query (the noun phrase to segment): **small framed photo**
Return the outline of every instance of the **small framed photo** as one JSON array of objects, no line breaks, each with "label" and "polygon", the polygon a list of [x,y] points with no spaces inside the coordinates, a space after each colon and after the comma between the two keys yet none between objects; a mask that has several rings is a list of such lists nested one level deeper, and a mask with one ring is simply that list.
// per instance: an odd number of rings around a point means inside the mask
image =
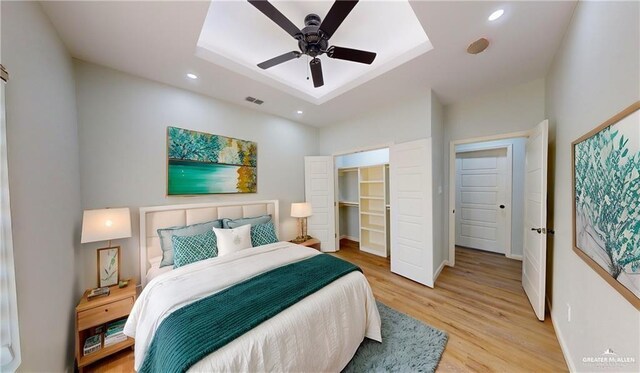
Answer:
[{"label": "small framed photo", "polygon": [[119,274],[120,254],[120,246],[112,247],[100,249],[98,251],[98,279],[99,287],[118,285],[120,278]]}]

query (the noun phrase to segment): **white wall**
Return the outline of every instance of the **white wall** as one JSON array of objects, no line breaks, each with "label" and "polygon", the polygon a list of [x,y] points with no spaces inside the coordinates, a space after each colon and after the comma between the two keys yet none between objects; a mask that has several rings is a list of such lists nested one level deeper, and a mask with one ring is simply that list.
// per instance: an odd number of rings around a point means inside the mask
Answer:
[{"label": "white wall", "polygon": [[445,106],[445,138],[447,142],[458,140],[509,133],[531,129],[545,118],[545,79],[538,79],[523,84],[480,95],[467,100]]},{"label": "white wall", "polygon": [[[551,172],[550,185],[554,207],[552,217],[556,233],[553,239],[548,270],[552,315],[558,336],[571,365],[578,371],[603,371],[598,366],[583,363],[584,357],[600,357],[608,347],[620,357],[635,357],[635,364],[622,366],[606,371],[640,371],[640,312],[609,285],[572,251],[571,142],[594,128],[640,98],[640,2],[579,2],[562,45],[551,67],[546,84],[547,114],[555,131],[555,142],[550,145],[555,151],[555,170]],[[572,308],[572,321],[567,321],[567,304]]]},{"label": "white wall", "polygon": [[444,138],[444,128],[443,107],[438,100],[437,96],[432,93],[431,98],[431,126],[432,148],[432,187],[433,209],[433,266],[434,282],[439,274],[438,270],[441,269],[444,264],[448,259],[448,248],[445,244],[445,234],[443,221],[446,214],[446,204],[444,198],[444,187],[445,183],[443,170],[445,149]]},{"label": "white wall", "polygon": [[[92,64],[76,61],[76,71],[82,190],[82,205],[83,209],[125,206],[132,208],[134,238],[117,242],[122,244],[122,275],[138,277],[138,207],[144,206],[203,202],[267,199],[279,199],[281,212],[281,239],[293,239],[296,234],[296,221],[289,217],[290,203],[304,200],[303,156],[317,154],[317,129],[287,120],[246,109],[197,94],[119,72]],[[175,126],[258,142],[258,194],[216,195],[197,197],[166,197],[166,130],[166,126]],[[84,246],[85,286],[95,285],[95,250],[100,244]]]},{"label": "white wall", "polygon": [[355,241],[360,242],[359,234],[360,236],[359,227],[359,208],[354,206],[340,206],[339,209],[339,238],[348,238]]},{"label": "white wall", "polygon": [[78,147],[75,90],[72,61],[63,44],[37,2],[3,2],[1,6],[2,63],[9,71],[10,79],[6,87],[7,140],[14,250],[22,360],[20,371],[72,371],[74,309],[82,289],[77,280],[77,254],[79,250],[79,232],[81,217]]},{"label": "white wall", "polygon": [[[444,167],[445,185],[444,198],[447,214],[455,206],[449,206],[449,145],[453,141],[511,133],[528,130],[532,128],[545,119],[545,84],[544,79],[539,79],[519,85],[477,96],[471,99],[445,106],[444,111],[444,135],[446,147],[444,158]],[[445,245],[449,246],[449,219],[444,217]]]},{"label": "white wall", "polygon": [[[339,222],[338,233],[339,237],[346,236],[359,242],[359,207],[351,206],[339,206]],[[359,202],[359,187],[358,172],[343,172],[338,175],[338,201]],[[345,157],[336,157],[336,164],[343,164]],[[388,161],[388,151],[387,153],[387,163]],[[357,154],[365,154],[369,152]]]},{"label": "white wall", "polygon": [[512,200],[511,251],[512,255],[520,259],[523,253],[524,237],[524,196],[525,154],[526,138],[515,138],[509,139],[457,145],[455,150],[459,152],[498,147],[512,145]]},{"label": "white wall", "polygon": [[318,136],[319,153],[327,155],[343,152],[347,152],[369,147],[381,146],[429,137],[431,136],[430,122],[431,90],[427,89],[423,95],[402,103],[382,108],[376,108],[355,118],[320,128]]}]

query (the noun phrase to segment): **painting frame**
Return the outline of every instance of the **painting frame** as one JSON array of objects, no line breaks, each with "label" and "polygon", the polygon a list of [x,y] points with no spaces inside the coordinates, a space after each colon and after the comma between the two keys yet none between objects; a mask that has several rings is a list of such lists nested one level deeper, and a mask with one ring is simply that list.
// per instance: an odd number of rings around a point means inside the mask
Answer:
[{"label": "painting frame", "polygon": [[[578,207],[579,203],[578,196],[578,188],[576,180],[577,166],[576,149],[579,145],[612,128],[626,118],[637,113],[640,114],[640,101],[637,101],[595,128],[571,143],[571,168],[572,190],[572,243],[573,251],[583,260],[610,285],[634,306],[640,310],[640,295],[635,294],[632,290],[615,278],[611,272],[591,257],[584,248],[581,248],[578,242]],[[611,143],[614,144],[614,137],[618,132],[614,132],[611,136]],[[619,141],[621,145],[623,141],[616,138],[615,141]],[[631,175],[631,181],[639,178],[634,178]],[[632,151],[631,156],[635,156]],[[631,236],[635,237],[632,232]],[[598,203],[602,204],[602,200]]]},{"label": "painting frame", "polygon": [[[166,187],[165,192],[167,197],[193,197],[218,194],[254,194],[258,193],[258,146],[257,142],[227,136],[212,134],[203,131],[193,130],[175,126],[166,126]],[[172,157],[172,143],[171,130],[190,133],[190,136],[215,138],[220,140],[251,147],[253,151],[249,163],[230,163],[216,162],[209,160],[206,161]],[[172,163],[182,162],[184,168],[188,165],[210,165],[208,166],[222,165],[228,167],[235,167],[238,173],[237,178],[237,184],[234,190],[218,191],[196,192],[192,190],[176,192],[172,187]],[[251,181],[245,184],[241,184],[242,177],[239,170],[244,169],[250,175],[246,177]],[[240,190],[242,185],[248,190]],[[217,156],[223,151],[219,151]]]},{"label": "painting frame", "polygon": [[[98,287],[106,287],[118,285],[120,280],[120,262],[121,258],[120,253],[120,246],[114,246],[98,249],[97,252],[97,271]],[[112,273],[107,278],[103,279],[101,275],[104,270],[107,274]],[[111,267],[115,265],[115,270]],[[114,254],[115,256],[109,254]],[[111,262],[113,263],[106,263]]]}]

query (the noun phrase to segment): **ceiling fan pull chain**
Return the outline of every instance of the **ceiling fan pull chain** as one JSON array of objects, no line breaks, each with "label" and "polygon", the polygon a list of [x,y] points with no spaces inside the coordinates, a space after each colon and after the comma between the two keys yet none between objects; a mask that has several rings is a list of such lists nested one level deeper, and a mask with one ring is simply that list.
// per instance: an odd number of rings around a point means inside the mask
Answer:
[{"label": "ceiling fan pull chain", "polygon": [[306,55],[307,59],[306,68],[307,75],[306,80],[307,80],[311,79],[309,77],[309,57],[310,56]]}]

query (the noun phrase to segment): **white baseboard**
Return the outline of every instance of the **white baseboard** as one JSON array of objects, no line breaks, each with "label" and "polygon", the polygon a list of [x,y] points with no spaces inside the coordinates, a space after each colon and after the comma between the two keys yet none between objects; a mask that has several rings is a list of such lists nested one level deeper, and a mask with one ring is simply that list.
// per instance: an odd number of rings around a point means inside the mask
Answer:
[{"label": "white baseboard", "polygon": [[523,260],[523,256],[522,255],[518,255],[513,254],[509,255],[504,255],[508,258],[521,261]]},{"label": "white baseboard", "polygon": [[562,334],[555,321],[553,317],[552,309],[548,298],[546,298],[546,301],[552,323],[556,336],[558,340],[566,363],[571,373],[577,372],[576,368],[573,363],[567,344],[566,344]]},{"label": "white baseboard", "polygon": [[341,234],[340,239],[347,239],[355,242],[359,242],[359,238],[354,237],[346,235],[342,235]]},{"label": "white baseboard", "polygon": [[446,260],[444,260],[440,265],[439,267],[434,274],[433,280],[434,284],[438,276],[439,276],[445,265],[449,265],[448,261]]}]

